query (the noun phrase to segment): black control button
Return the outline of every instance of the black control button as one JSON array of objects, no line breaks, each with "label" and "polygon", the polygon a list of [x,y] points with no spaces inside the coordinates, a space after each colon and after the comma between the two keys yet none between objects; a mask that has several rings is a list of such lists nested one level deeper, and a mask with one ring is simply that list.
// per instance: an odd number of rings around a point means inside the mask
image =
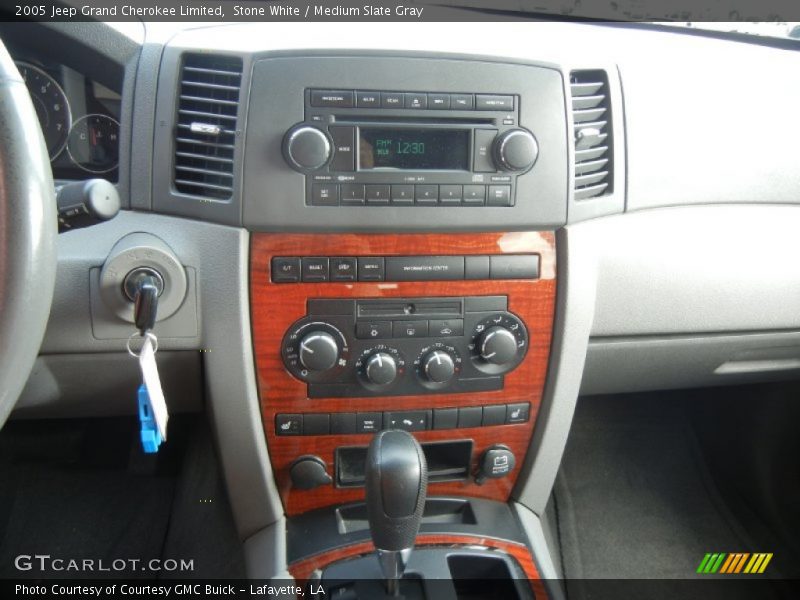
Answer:
[{"label": "black control button", "polygon": [[507,95],[491,95],[477,94],[475,105],[477,110],[504,111],[513,111],[514,107],[514,100],[513,96]]},{"label": "black control button", "polygon": [[530,403],[518,403],[516,404],[511,404],[507,405],[505,422],[508,424],[523,423],[528,421],[530,416]]},{"label": "black control button", "polygon": [[464,278],[464,256],[406,256],[404,257],[386,257],[386,272],[388,281],[425,281],[448,280],[460,280]]},{"label": "black control button", "polygon": [[393,337],[398,338],[409,338],[428,337],[428,321],[423,320],[421,321],[393,321]]},{"label": "black control button", "polygon": [[341,205],[363,205],[365,202],[365,186],[357,184],[343,184],[341,187]]},{"label": "black control button", "polygon": [[444,205],[457,205],[461,203],[462,199],[463,189],[461,185],[440,185],[439,192],[440,203]]},{"label": "black control button", "polygon": [[357,277],[357,272],[356,259],[352,257],[343,257],[339,258],[330,258],[330,277],[331,281],[355,281]]},{"label": "black control button", "polygon": [[358,260],[358,281],[383,281],[385,272],[384,265],[384,257],[360,257]]},{"label": "black control button", "polygon": [[433,409],[433,430],[455,429],[458,424],[458,408],[448,408],[446,409]]},{"label": "black control button", "polygon": [[312,193],[311,204],[314,206],[338,206],[339,202],[339,187],[335,184],[312,184]]},{"label": "black control button", "polygon": [[428,96],[428,109],[437,109],[442,110],[450,108],[450,94],[437,94],[429,93]]},{"label": "black control button", "polygon": [[512,206],[511,187],[510,185],[490,185],[488,188],[488,195],[487,206],[500,206],[505,207]]},{"label": "black control button", "polygon": [[326,414],[305,414],[303,417],[303,435],[328,435],[330,432],[330,415]]},{"label": "black control button", "polygon": [[429,337],[454,337],[463,335],[464,327],[464,321],[461,319],[449,319],[445,320],[429,320]]},{"label": "black control button", "polygon": [[381,104],[382,108],[403,108],[404,104],[404,96],[402,93],[386,92],[381,92]]},{"label": "black control button", "polygon": [[356,433],[356,413],[332,413],[330,416],[330,434],[352,434]]},{"label": "black control button", "polygon": [[329,259],[322,257],[318,258],[302,258],[302,281],[307,282],[323,282],[328,280],[329,268]]},{"label": "black control button", "polygon": [[473,154],[473,170],[476,172],[496,172],[497,170],[492,158],[492,147],[497,133],[497,129],[475,129],[475,140]]},{"label": "black control button", "polygon": [[506,421],[506,405],[492,405],[483,407],[483,416],[482,425],[485,426],[504,425]]},{"label": "black control button", "polygon": [[429,185],[415,185],[415,199],[417,204],[422,205],[436,205],[438,201],[438,185]]},{"label": "black control button", "polygon": [[303,415],[297,414],[278,414],[276,417],[276,431],[277,435],[301,435],[303,428]]},{"label": "black control button", "polygon": [[380,92],[356,91],[356,106],[362,108],[380,108],[381,104],[381,96]]},{"label": "black control button", "polygon": [[352,91],[346,90],[311,90],[311,105],[315,107],[353,107],[354,103],[354,95]]},{"label": "black control button", "polygon": [[390,185],[366,185],[366,203],[369,205],[388,205],[390,200]]},{"label": "black control button", "polygon": [[427,410],[420,410],[418,411],[388,412],[383,413],[383,418],[384,428],[389,429],[399,429],[411,432],[430,429],[431,411]]},{"label": "black control button", "polygon": [[482,407],[462,407],[457,410],[459,411],[458,418],[458,428],[463,428],[480,427],[482,422]]},{"label": "black control button", "polygon": [[466,205],[477,206],[481,206],[485,204],[486,187],[482,185],[465,185],[463,191],[463,203]]},{"label": "black control button", "polygon": [[378,412],[366,412],[364,413],[357,413],[356,418],[356,433],[373,433],[382,430],[382,413]]},{"label": "black control button", "polygon": [[490,278],[490,261],[488,256],[465,256],[465,279],[470,280],[481,280]]},{"label": "black control button", "polygon": [[356,337],[360,339],[386,339],[392,337],[392,321],[365,321],[365,322],[356,322]]},{"label": "black control button", "polygon": [[274,257],[271,262],[271,273],[272,281],[278,283],[299,282],[301,277],[300,258],[294,257]]},{"label": "black control button", "polygon": [[537,279],[539,276],[539,255],[498,255],[491,257],[491,279]]},{"label": "black control button", "polygon": [[428,104],[428,99],[427,94],[423,93],[404,93],[404,104],[405,108],[414,109],[423,109],[427,108]]},{"label": "black control button", "polygon": [[454,110],[472,110],[474,107],[474,98],[472,94],[450,94],[450,107]]},{"label": "black control button", "polygon": [[331,171],[336,171],[349,172],[354,170],[354,159],[355,155],[354,148],[354,134],[355,128],[351,126],[330,126],[329,132],[333,141],[334,150],[334,154],[329,166]]},{"label": "black control button", "polygon": [[414,185],[391,185],[391,203],[398,205],[413,205],[414,201]]}]

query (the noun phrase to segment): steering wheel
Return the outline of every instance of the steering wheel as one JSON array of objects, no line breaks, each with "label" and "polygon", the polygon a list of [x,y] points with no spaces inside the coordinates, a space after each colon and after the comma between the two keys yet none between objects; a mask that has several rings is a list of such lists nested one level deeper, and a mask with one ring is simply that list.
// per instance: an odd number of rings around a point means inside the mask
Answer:
[{"label": "steering wheel", "polygon": [[41,345],[50,311],[55,281],[57,222],[55,195],[49,158],[38,119],[27,89],[12,59],[0,40],[0,428],[4,424],[27,380]]}]

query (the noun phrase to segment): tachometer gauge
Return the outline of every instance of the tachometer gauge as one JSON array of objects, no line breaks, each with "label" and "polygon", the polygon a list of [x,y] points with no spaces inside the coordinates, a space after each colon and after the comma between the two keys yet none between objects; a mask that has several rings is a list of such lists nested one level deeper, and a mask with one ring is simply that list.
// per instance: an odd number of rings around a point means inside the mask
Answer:
[{"label": "tachometer gauge", "polygon": [[71,125],[71,116],[70,109],[66,96],[58,83],[48,74],[41,69],[25,62],[17,62],[16,65],[27,86],[41,126],[51,161],[62,152],[66,144]]},{"label": "tachometer gauge", "polygon": [[75,121],[69,134],[67,146],[68,153],[75,164],[86,171],[93,173],[102,173],[110,171],[117,167],[119,158],[119,134],[120,124],[114,119],[104,114],[89,114]]}]

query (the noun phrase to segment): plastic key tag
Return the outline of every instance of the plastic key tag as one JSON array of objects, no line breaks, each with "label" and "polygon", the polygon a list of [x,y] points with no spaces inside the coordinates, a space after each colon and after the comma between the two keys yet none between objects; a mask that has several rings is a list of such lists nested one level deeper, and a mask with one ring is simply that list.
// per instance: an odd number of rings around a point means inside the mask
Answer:
[{"label": "plastic key tag", "polygon": [[147,453],[154,453],[158,452],[159,447],[163,441],[155,422],[149,396],[145,384],[141,384],[138,389],[138,404],[140,423],[140,436],[144,452]]},{"label": "plastic key tag", "polygon": [[154,335],[149,333],[144,335],[144,343],[138,357],[148,400],[156,426],[161,438],[166,441],[167,437],[166,433],[169,416],[162,388],[155,358]]}]

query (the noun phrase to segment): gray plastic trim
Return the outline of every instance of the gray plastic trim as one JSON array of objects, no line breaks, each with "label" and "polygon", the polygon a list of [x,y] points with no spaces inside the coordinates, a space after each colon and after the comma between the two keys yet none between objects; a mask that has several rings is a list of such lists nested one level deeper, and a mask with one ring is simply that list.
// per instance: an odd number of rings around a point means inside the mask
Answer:
[{"label": "gray plastic trim", "polygon": [[595,305],[595,249],[590,236],[581,235],[582,226],[568,226],[557,233],[558,283],[553,341],[547,380],[530,446],[512,497],[537,515],[543,515],[551,494],[568,436],[578,396]]},{"label": "gray plastic trim", "polygon": [[565,600],[566,596],[561,579],[560,573],[553,558],[555,550],[550,547],[543,527],[543,523],[537,515],[527,508],[517,503],[512,502],[511,506],[518,518],[528,539],[539,572],[551,600]]},{"label": "gray plastic trim", "polygon": [[291,585],[293,578],[287,569],[286,534],[286,522],[283,516],[280,520],[252,535],[244,541],[244,551],[247,577],[253,579],[281,579],[281,585]]}]

